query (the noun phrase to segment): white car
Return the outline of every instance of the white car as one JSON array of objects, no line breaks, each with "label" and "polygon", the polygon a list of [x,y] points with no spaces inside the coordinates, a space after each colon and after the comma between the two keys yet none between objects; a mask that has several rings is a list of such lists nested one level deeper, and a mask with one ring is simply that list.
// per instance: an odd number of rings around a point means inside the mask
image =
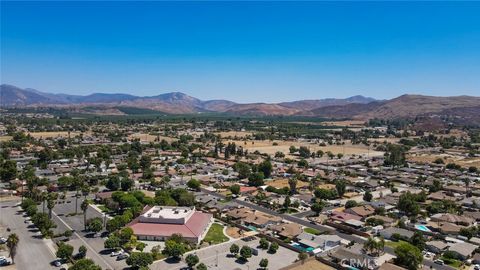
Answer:
[{"label": "white car", "polygon": [[113,257],[118,256],[122,254],[123,254],[123,250],[118,250],[120,251],[115,251],[111,252],[110,256]]},{"label": "white car", "polygon": [[479,264],[475,264],[477,265],[474,265],[474,270],[480,270],[480,265]]},{"label": "white car", "polygon": [[0,244],[5,244],[7,241],[7,239],[3,237],[1,237],[0,240]]}]

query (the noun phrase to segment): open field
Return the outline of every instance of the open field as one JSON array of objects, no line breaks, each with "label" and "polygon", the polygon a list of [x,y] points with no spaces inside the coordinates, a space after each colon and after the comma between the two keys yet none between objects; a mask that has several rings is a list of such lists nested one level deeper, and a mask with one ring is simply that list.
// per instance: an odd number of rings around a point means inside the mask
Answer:
[{"label": "open field", "polygon": [[158,136],[145,133],[135,133],[128,136],[129,141],[130,140],[134,139],[138,139],[141,141],[148,142],[152,142],[156,141],[157,137],[158,137],[160,141],[163,140],[165,140],[170,143],[177,140],[171,137],[163,136]]},{"label": "open field", "polygon": [[329,266],[316,260],[317,259],[311,259],[307,261],[306,261],[302,264],[300,264],[294,267],[288,269],[293,270],[334,270],[335,268]]},{"label": "open field", "polygon": [[406,160],[410,161],[425,164],[429,164],[434,163],[435,159],[441,158],[444,160],[444,164],[453,163],[457,164],[465,168],[471,167],[472,166],[476,167],[480,167],[480,158],[476,157],[475,158],[471,158],[460,156],[454,156],[446,154],[422,154],[418,155],[408,155]]},{"label": "open field", "polygon": [[[277,179],[270,181],[266,181],[265,184],[276,188],[279,189],[286,187],[289,187],[288,180],[289,179],[284,178],[282,179]],[[308,183],[301,181],[297,181],[297,188],[301,188],[309,185],[308,184]]]},{"label": "open field", "polygon": [[[51,132],[29,132],[28,134],[34,138],[37,139],[44,138],[57,138],[61,137],[64,138],[68,138],[69,134],[69,132],[67,131],[53,131]],[[79,132],[70,132],[70,137],[72,138],[76,136],[82,134]]]},{"label": "open field", "polygon": [[243,138],[247,136],[251,136],[253,133],[251,132],[243,131],[230,131],[226,132],[216,132],[214,133],[220,135],[221,138],[232,137],[232,138],[236,137]]},{"label": "open field", "polygon": [[325,152],[329,151],[335,154],[341,153],[347,156],[356,155],[362,155],[379,156],[383,155],[383,152],[375,151],[362,144],[354,145],[348,142],[345,143],[345,145],[333,145],[321,146],[317,144],[306,142],[283,141],[277,140],[272,141],[266,140],[250,140],[246,141],[238,140],[227,140],[227,142],[234,142],[237,146],[241,146],[246,149],[250,152],[258,151],[261,153],[265,153],[270,155],[274,155],[278,151],[283,152],[286,156],[291,157],[296,157],[289,154],[289,150],[290,146],[295,146],[297,149],[301,146],[309,147],[310,151],[316,151],[321,150]]},{"label": "open field", "polygon": [[9,141],[14,137],[10,136],[0,136],[0,142],[7,141]]}]

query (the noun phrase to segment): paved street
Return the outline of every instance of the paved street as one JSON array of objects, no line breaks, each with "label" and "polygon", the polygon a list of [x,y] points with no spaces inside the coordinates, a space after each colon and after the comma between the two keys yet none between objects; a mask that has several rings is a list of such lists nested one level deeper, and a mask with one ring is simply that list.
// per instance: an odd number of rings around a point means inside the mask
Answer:
[{"label": "paved street", "polygon": [[19,212],[20,208],[14,205],[20,201],[20,199],[16,201],[0,202],[0,224],[10,228],[12,231],[7,233],[16,233],[19,238],[19,245],[17,251],[15,259],[16,266],[19,270],[58,269],[50,264],[56,258],[47,245],[47,240],[40,238],[36,232],[32,232],[30,228],[27,228],[27,224],[24,223],[25,219],[22,215],[23,213]]}]

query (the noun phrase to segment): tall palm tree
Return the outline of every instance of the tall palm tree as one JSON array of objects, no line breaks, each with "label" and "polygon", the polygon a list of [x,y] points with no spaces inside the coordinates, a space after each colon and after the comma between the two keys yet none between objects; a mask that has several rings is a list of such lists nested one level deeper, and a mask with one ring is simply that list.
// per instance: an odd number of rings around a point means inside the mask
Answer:
[{"label": "tall palm tree", "polygon": [[87,222],[86,217],[87,211],[89,204],[88,200],[84,200],[81,205],[81,208],[83,212],[84,220],[84,227],[86,231]]},{"label": "tall palm tree", "polygon": [[52,211],[55,205],[55,202],[58,196],[58,194],[54,192],[50,193],[49,193],[47,197],[47,207],[49,211],[49,213],[48,213],[50,220],[52,217]]},{"label": "tall palm tree", "polygon": [[10,256],[12,260],[12,264],[14,264],[15,263],[14,258],[16,254],[17,247],[19,242],[19,240],[18,236],[14,233],[8,236],[7,243],[6,243],[9,250],[9,256]]}]

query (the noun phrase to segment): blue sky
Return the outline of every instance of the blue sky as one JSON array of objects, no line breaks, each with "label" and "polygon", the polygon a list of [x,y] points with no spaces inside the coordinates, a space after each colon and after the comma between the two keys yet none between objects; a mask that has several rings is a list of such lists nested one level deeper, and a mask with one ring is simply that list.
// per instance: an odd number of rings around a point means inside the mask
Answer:
[{"label": "blue sky", "polygon": [[452,95],[480,95],[480,2],[301,2],[17,2],[1,1],[1,82],[55,93],[86,94],[95,92],[126,93],[141,95],[153,95],[173,91],[181,91],[202,99],[228,99],[239,102],[271,102],[332,97],[346,97],[358,94],[380,98],[391,98],[407,93],[447,96]]}]

